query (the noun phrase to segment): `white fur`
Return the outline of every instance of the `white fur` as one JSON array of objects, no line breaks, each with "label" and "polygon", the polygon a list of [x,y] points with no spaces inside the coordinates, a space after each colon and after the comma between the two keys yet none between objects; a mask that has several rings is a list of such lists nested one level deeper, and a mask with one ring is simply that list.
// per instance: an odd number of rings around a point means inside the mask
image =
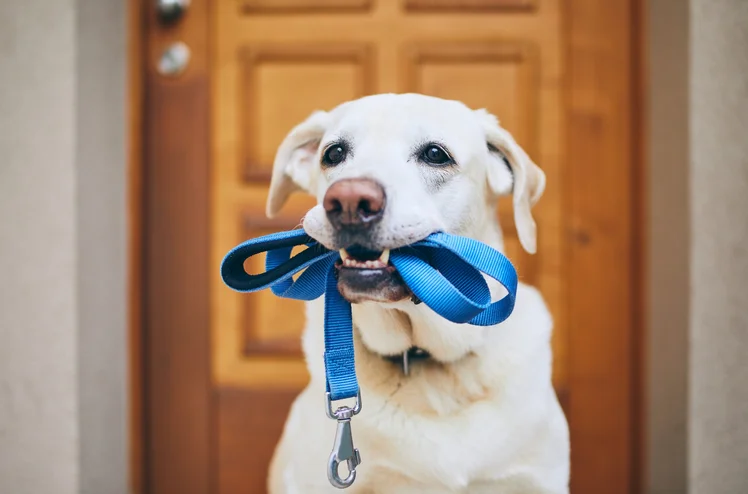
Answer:
[{"label": "white fur", "polygon": [[[405,301],[386,304],[370,302],[353,305],[356,369],[362,391],[363,410],[352,422],[354,442],[363,457],[355,484],[346,491],[352,494],[465,493],[568,493],[569,461],[568,427],[551,384],[551,319],[541,295],[533,288],[520,283],[514,314],[499,326],[484,328],[450,323],[423,305]],[[304,189],[321,200],[330,184],[342,178],[365,177],[380,181],[388,197],[385,215],[375,234],[381,248],[394,248],[416,241],[437,230],[469,236],[502,249],[502,235],[494,214],[497,195],[512,193],[520,243],[530,252],[535,252],[535,224],[530,211],[544,190],[545,176],[491,115],[482,110],[474,111],[459,103],[414,94],[373,96],[346,103],[329,112],[317,112],[293,130],[278,150],[267,211],[274,215],[294,189]],[[271,494],[339,492],[327,481],[325,469],[337,425],[324,414],[323,301],[309,302],[303,346],[312,380],[294,403],[271,465],[269,487]],[[438,188],[433,185],[443,171],[414,160],[414,147],[432,141],[443,143],[458,164]],[[306,231],[329,248],[339,248],[322,207],[318,205],[310,210],[302,222]],[[379,355],[400,353],[414,344],[429,351],[434,359],[413,365],[409,377]],[[352,142],[352,155],[337,167],[321,170],[320,155],[326,144],[343,135]],[[490,284],[495,297],[503,296],[503,288],[494,282]]]}]

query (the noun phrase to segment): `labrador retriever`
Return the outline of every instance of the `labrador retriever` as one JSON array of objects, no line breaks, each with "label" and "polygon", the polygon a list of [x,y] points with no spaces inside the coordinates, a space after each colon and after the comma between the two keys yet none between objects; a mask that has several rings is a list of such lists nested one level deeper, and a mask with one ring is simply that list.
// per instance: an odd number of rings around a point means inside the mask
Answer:
[{"label": "labrador retriever", "polygon": [[[469,493],[568,493],[569,467],[568,426],[551,383],[551,318],[539,291],[520,282],[514,313],[499,326],[483,327],[451,323],[415,301],[387,259],[390,251],[440,231],[471,237],[502,250],[502,232],[495,218],[497,197],[512,194],[515,223],[521,244],[530,254],[536,251],[536,226],[530,210],[543,193],[546,177],[491,113],[470,109],[460,102],[413,94],[379,94],[345,103],[328,112],[318,111],[292,130],[279,147],[274,164],[266,214],[275,216],[291,193],[299,189],[317,197],[317,204],[302,218],[305,231],[329,249],[340,250],[342,259],[338,266],[338,291],[352,303],[357,373],[362,391],[363,409],[352,423],[354,441],[363,458],[350,494]],[[312,381],[294,402],[270,467],[269,490],[272,494],[306,494],[340,492],[329,484],[325,471],[337,425],[324,414],[323,301],[307,303],[307,323],[302,343]],[[488,279],[495,300],[506,292],[499,284]]]}]

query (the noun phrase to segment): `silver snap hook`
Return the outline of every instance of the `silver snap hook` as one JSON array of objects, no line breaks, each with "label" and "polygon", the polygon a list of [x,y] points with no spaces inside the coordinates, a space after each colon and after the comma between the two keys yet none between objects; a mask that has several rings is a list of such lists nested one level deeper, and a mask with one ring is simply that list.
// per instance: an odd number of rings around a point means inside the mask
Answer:
[{"label": "silver snap hook", "polygon": [[[330,482],[335,488],[344,489],[352,485],[356,477],[356,468],[361,462],[359,450],[354,447],[351,430],[351,418],[360,412],[361,408],[360,390],[353,408],[342,406],[333,412],[330,392],[326,393],[326,410],[328,417],[338,421],[335,440],[329,459],[327,473]],[[340,464],[345,461],[349,472],[346,478],[341,478],[338,470]]]}]

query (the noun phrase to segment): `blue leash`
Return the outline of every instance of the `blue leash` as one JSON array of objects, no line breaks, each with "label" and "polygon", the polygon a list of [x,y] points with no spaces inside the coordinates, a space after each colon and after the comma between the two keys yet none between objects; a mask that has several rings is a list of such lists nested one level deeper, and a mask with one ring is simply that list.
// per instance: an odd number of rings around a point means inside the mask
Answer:
[{"label": "blue leash", "polygon": [[[360,392],[355,371],[351,305],[338,292],[335,264],[340,258],[339,252],[326,249],[300,229],[268,235],[247,241],[230,250],[221,263],[221,276],[228,287],[240,292],[253,292],[267,288],[280,297],[311,301],[325,294],[324,330],[326,383],[328,415],[338,421],[338,433],[328,471],[331,483],[340,489],[350,486],[355,478],[355,468],[360,462],[359,451],[353,448],[350,433],[350,418],[361,410]],[[495,325],[505,320],[514,308],[517,285],[517,274],[510,261],[498,251],[474,239],[443,233],[433,233],[424,240],[390,251],[390,261],[413,294],[435,312],[452,322],[484,326]],[[266,273],[248,274],[244,269],[245,259],[266,251]],[[495,279],[505,287],[509,294],[492,303],[488,286],[481,272]],[[354,408],[341,407],[333,413],[330,402],[353,397],[357,399]],[[347,479],[337,477],[337,463],[347,459],[350,473]],[[307,249],[291,257],[292,248],[305,244]],[[303,270],[295,282],[292,277]]]}]

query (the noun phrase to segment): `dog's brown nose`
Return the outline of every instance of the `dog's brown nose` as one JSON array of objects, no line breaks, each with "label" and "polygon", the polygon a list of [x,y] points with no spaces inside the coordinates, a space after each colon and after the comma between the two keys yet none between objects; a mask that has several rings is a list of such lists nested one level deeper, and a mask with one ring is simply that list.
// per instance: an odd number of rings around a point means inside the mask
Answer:
[{"label": "dog's brown nose", "polygon": [[372,179],[343,179],[332,184],[327,191],[323,200],[323,204],[329,220],[334,227],[338,229],[346,227],[368,227],[380,220],[383,215],[386,201],[385,194],[382,186]]}]

